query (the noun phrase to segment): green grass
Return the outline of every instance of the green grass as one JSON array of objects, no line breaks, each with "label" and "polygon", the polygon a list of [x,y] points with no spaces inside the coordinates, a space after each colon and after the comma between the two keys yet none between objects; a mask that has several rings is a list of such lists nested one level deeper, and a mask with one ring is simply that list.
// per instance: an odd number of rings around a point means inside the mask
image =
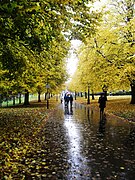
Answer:
[{"label": "green grass", "polygon": [[[3,107],[8,107],[13,106],[13,100],[9,100],[7,101],[3,101],[2,106]],[[30,95],[29,98],[30,101],[36,101],[38,99],[38,95],[36,94],[32,94],[34,95]],[[17,98],[15,98],[15,105],[18,105],[19,103],[19,99]],[[21,103],[24,103],[24,97],[21,98]],[[44,99],[44,95],[41,95],[41,99],[43,100]]]}]

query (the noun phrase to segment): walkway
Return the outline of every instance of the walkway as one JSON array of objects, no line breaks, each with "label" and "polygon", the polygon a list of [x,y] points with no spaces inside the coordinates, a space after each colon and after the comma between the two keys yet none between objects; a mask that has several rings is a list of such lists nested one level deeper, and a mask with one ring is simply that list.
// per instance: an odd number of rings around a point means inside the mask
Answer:
[{"label": "walkway", "polygon": [[[81,180],[117,180],[133,180],[135,176],[135,147],[134,136],[135,128],[134,124],[124,121],[115,119],[111,119],[105,116],[103,120],[101,121],[99,116],[99,112],[88,108],[82,105],[75,104],[71,111],[70,107],[69,110],[65,109],[62,103],[55,111],[51,118],[47,122],[42,133],[44,134],[45,140],[42,149],[42,154],[40,151],[39,161],[43,160],[42,161],[42,166],[44,163],[44,167],[39,169],[38,172],[40,175],[39,179],[56,180],[74,180],[72,179]],[[33,169],[33,173],[36,173],[34,167]]]}]

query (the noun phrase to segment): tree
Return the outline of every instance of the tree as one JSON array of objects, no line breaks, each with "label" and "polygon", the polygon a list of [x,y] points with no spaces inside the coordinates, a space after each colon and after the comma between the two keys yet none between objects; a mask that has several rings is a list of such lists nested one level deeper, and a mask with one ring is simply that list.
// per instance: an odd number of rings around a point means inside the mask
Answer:
[{"label": "tree", "polygon": [[[117,47],[111,45],[114,43],[115,45],[115,40],[117,43],[117,36],[113,34],[113,30],[112,33],[108,27],[108,29],[101,26],[100,25],[99,29],[94,37],[87,39],[87,43],[83,45],[79,52],[80,52],[79,59],[78,71],[80,72],[80,76],[77,77],[80,78],[82,83],[85,88],[90,84],[92,92],[93,91],[101,91],[101,90],[105,85],[108,89],[109,90],[114,89],[115,86],[118,85],[118,79],[117,74],[118,72],[116,64],[114,63],[117,56]],[[115,81],[115,84],[111,83]]]},{"label": "tree", "polygon": [[124,57],[122,62],[121,60],[121,72],[123,72],[121,76],[122,77],[122,83],[130,83],[132,96],[131,103],[131,104],[135,104],[135,65],[135,58],[134,54],[135,50],[134,42],[135,36],[134,32],[135,24],[135,16],[134,18],[135,11],[134,4],[134,0],[123,0],[117,1],[113,1],[112,5],[115,7],[115,11],[117,8],[117,18],[119,18],[121,23],[120,28],[121,46],[122,44],[121,48],[123,49],[123,53]]},{"label": "tree", "polygon": [[[6,1],[2,0],[0,6],[0,43],[2,48],[0,49],[1,71],[6,71],[4,77],[8,82],[7,89],[15,92],[19,91],[23,91],[27,92],[26,95],[28,95],[28,92],[33,92],[36,90],[41,91],[42,87],[48,79],[52,88],[55,89],[59,85],[63,84],[63,82],[66,78],[65,70],[63,70],[63,63],[66,56],[68,52],[69,43],[67,42],[72,38],[77,37],[84,40],[86,35],[91,34],[95,31],[98,20],[100,17],[100,13],[90,12],[89,5],[91,1],[85,0],[86,1],[80,0],[71,1],[67,0],[58,0],[54,1],[50,0],[45,1],[41,0],[31,1],[26,0],[18,1]],[[55,48],[61,52],[56,52],[53,48]],[[28,97],[25,104],[28,104]],[[43,72],[43,67],[45,67],[45,72]]]},{"label": "tree", "polygon": [[[132,91],[132,98],[131,103],[135,103],[134,101],[135,97],[134,89],[135,68],[134,70],[135,64],[135,58],[134,54],[135,50],[134,41],[134,27],[133,8],[133,1],[128,1],[112,1],[115,3],[115,10],[116,8],[117,3],[121,3],[125,2],[123,9],[126,8],[126,14],[124,10],[123,16],[119,16],[119,15],[116,11],[111,9],[111,13],[105,15],[104,20],[101,24],[96,32],[95,36],[87,38],[86,42],[80,51],[81,52],[79,58],[80,58],[78,71],[80,72],[81,76],[79,77],[82,83],[85,83],[89,81],[93,84],[94,87],[105,87],[109,90],[122,89],[120,88],[129,90],[130,86]],[[114,20],[113,16],[116,16]],[[131,9],[131,14],[129,13]]]}]

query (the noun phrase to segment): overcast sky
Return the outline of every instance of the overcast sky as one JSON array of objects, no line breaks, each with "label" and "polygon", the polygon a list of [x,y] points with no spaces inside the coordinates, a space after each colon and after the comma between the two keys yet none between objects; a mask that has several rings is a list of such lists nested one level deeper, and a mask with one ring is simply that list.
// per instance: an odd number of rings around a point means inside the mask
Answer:
[{"label": "overcast sky", "polygon": [[70,56],[67,60],[67,67],[68,73],[72,76],[74,73],[76,69],[77,65],[78,59],[75,53],[74,52],[75,49],[78,49],[79,45],[80,47],[81,41],[77,40],[72,40],[71,44],[72,44],[70,52]]}]

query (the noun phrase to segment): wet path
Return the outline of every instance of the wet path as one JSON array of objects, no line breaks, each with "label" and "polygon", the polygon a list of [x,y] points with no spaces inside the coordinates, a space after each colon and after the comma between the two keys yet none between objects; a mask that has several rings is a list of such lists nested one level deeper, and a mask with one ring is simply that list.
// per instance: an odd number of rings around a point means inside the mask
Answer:
[{"label": "wet path", "polygon": [[70,180],[74,179],[79,180],[111,180],[115,179],[122,180],[133,180],[135,177],[135,137],[135,124],[113,118],[110,118],[105,116],[103,120],[100,120],[99,112],[95,110],[89,109],[81,105],[75,104],[71,111],[64,108],[62,104],[55,111],[54,115],[49,119],[45,126],[44,132],[45,136],[45,144],[43,144],[44,153],[44,157],[42,157],[42,161],[45,161],[45,166],[43,170],[44,174],[41,177],[41,179],[48,179],[55,180],[59,179],[64,180]]}]

